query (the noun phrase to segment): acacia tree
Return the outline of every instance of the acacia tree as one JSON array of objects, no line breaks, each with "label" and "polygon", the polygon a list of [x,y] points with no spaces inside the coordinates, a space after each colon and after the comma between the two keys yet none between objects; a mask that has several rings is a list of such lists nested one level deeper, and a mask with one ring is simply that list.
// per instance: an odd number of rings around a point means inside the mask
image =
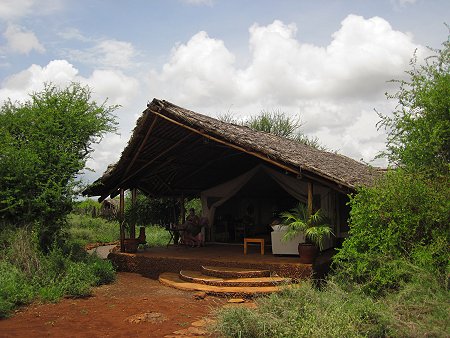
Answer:
[{"label": "acacia tree", "polygon": [[270,111],[262,110],[259,115],[251,117],[243,121],[239,121],[229,114],[219,116],[219,119],[224,122],[238,124],[246,126],[254,130],[269,133],[296,141],[321,150],[327,150],[327,148],[321,145],[317,137],[309,137],[301,131],[302,124],[300,117],[289,116],[285,113],[278,110]]},{"label": "acacia tree", "polygon": [[47,248],[63,225],[66,215],[71,209],[72,201],[78,181],[76,177],[85,166],[86,161],[92,151],[92,144],[100,142],[104,134],[116,130],[115,118],[112,113],[118,106],[107,106],[106,102],[99,104],[92,100],[90,88],[74,83],[63,89],[47,83],[42,91],[31,94],[29,99],[23,103],[6,101],[0,109],[0,216],[3,224],[13,224],[18,227],[30,224],[37,225],[42,248]]},{"label": "acacia tree", "polygon": [[381,116],[380,126],[386,128],[388,133],[386,154],[394,169],[389,170],[375,186],[359,189],[357,194],[350,198],[350,236],[334,259],[338,274],[346,280],[363,284],[366,291],[373,294],[378,294],[388,289],[398,288],[412,277],[413,271],[411,265],[431,270],[445,283],[450,269],[450,257],[448,249],[450,242],[450,184],[450,155],[449,151],[450,135],[450,44],[448,39],[439,50],[422,65],[418,65],[415,57],[411,63],[412,69],[407,72],[410,77],[408,81],[399,81],[400,86],[397,93],[386,97],[398,99],[398,106],[391,116]]}]

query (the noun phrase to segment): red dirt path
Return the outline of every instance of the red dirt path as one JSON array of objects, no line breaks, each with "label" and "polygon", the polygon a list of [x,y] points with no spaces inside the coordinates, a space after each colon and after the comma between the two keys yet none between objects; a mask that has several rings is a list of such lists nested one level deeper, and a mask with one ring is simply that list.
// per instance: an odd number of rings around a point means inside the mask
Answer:
[{"label": "red dirt path", "polygon": [[[65,299],[55,304],[34,304],[20,310],[11,318],[0,321],[0,337],[149,337],[162,337],[173,334],[174,331],[189,327],[191,323],[208,315],[215,308],[224,304],[225,300],[209,296],[201,300],[194,300],[192,293],[181,291],[163,286],[158,281],[143,277],[137,274],[121,272],[117,274],[117,281],[113,284],[99,287],[95,289],[93,296],[83,299]],[[160,313],[165,320],[159,323],[149,322],[131,323],[127,318],[134,315],[153,312]]]}]

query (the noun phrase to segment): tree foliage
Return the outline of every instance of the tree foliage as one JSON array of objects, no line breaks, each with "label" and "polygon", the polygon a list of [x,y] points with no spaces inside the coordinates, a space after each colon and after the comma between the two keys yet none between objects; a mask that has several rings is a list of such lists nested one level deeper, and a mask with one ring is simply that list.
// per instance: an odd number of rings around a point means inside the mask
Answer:
[{"label": "tree foliage", "polygon": [[161,225],[177,222],[180,212],[179,201],[169,198],[155,198],[147,196],[142,193],[138,193],[136,201],[134,205],[131,202],[131,198],[127,198],[125,205],[125,219],[129,222],[139,226],[154,225],[156,224]]},{"label": "tree foliage", "polygon": [[0,109],[0,216],[3,223],[12,223],[17,226],[37,222],[39,226],[42,246],[48,246],[52,237],[60,228],[64,218],[70,210],[75,188],[78,182],[76,177],[84,167],[87,159],[92,150],[91,145],[99,142],[105,133],[115,130],[115,118],[111,113],[118,107],[98,104],[91,99],[91,90],[74,82],[63,90],[51,84],[46,84],[43,91],[31,94],[29,99],[23,103],[6,101]]},{"label": "tree foliage", "polygon": [[387,150],[383,155],[387,155],[391,163],[411,171],[419,171],[432,174],[441,173],[448,173],[450,160],[450,41],[446,40],[443,44],[443,49],[434,51],[436,54],[426,59],[424,64],[418,64],[415,57],[411,62],[412,69],[406,72],[410,77],[409,81],[397,81],[401,87],[398,92],[392,95],[387,94],[388,98],[398,100],[398,105],[392,116],[386,115],[380,115],[381,119],[379,126],[384,128],[388,131]]},{"label": "tree foliage", "polygon": [[387,97],[397,99],[399,103],[392,116],[382,116],[381,123],[388,131],[387,149],[385,153],[394,167],[372,187],[361,188],[350,200],[351,209],[350,218],[350,236],[334,259],[338,274],[346,280],[363,284],[366,291],[372,294],[379,294],[386,290],[399,288],[402,284],[409,281],[414,273],[410,266],[420,266],[436,273],[444,284],[450,268],[450,256],[448,250],[450,243],[450,190],[449,159],[450,111],[449,40],[443,44],[443,49],[436,51],[436,55],[427,59],[425,65],[418,65],[416,59],[412,59],[412,69],[408,72],[410,81],[401,81],[398,93]]},{"label": "tree foliage", "polygon": [[254,130],[273,134],[282,137],[294,140],[321,150],[328,150],[322,146],[317,137],[309,137],[302,132],[301,128],[303,124],[301,121],[300,116],[290,116],[283,112],[278,110],[270,111],[262,110],[259,115],[251,117],[245,120],[241,121],[238,120],[231,115],[227,114],[220,116],[219,119],[224,122],[237,124],[246,126]]}]

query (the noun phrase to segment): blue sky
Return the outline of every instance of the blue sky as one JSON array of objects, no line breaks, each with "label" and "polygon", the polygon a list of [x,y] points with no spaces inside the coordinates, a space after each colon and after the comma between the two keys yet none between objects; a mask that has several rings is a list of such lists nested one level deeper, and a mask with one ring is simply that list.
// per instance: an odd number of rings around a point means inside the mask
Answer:
[{"label": "blue sky", "polygon": [[41,89],[44,82],[50,81],[62,86],[74,80],[87,84],[93,88],[95,99],[121,105],[117,113],[120,124],[120,135],[109,135],[96,149],[88,165],[97,171],[84,176],[89,182],[99,176],[108,164],[117,160],[139,115],[153,97],[166,99],[184,107],[212,116],[228,113],[242,119],[264,110],[278,109],[290,114],[300,114],[304,122],[303,131],[308,135],[318,137],[325,146],[359,160],[371,161],[376,153],[383,149],[385,135],[374,127],[378,119],[374,109],[384,113],[391,112],[396,102],[387,102],[383,94],[393,88],[388,79],[402,78],[415,49],[420,59],[428,54],[425,45],[437,48],[448,37],[445,22],[449,23],[450,1],[416,0],[339,1],[267,0],[169,0],[165,1],[139,0],[0,0],[0,99],[24,100],[29,92]]}]

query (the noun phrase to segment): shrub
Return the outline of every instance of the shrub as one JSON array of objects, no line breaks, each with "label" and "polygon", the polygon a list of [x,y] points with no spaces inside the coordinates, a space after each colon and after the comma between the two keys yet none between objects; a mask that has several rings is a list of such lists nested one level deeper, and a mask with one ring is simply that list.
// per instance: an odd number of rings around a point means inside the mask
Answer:
[{"label": "shrub", "polygon": [[421,265],[432,271],[445,275],[450,257],[447,249],[449,245],[449,235],[448,231],[450,203],[449,192],[442,183],[436,180],[430,180],[417,174],[412,175],[400,169],[388,172],[375,186],[360,189],[357,195],[351,197],[350,204],[352,208],[350,214],[350,237],[346,239],[342,247],[334,258],[334,266],[341,278],[349,282],[364,284],[364,290],[373,295],[378,295],[388,290],[396,290],[402,282],[409,280],[410,272],[405,259],[416,265]]},{"label": "shrub", "polygon": [[8,315],[15,306],[29,303],[33,298],[34,295],[32,286],[28,282],[25,274],[20,271],[16,266],[8,262],[0,261],[0,318],[8,316]]},{"label": "shrub", "polygon": [[30,94],[29,99],[24,102],[6,101],[0,108],[0,151],[1,155],[0,168],[0,219],[21,226],[36,221],[40,246],[46,252],[57,237],[65,222],[66,215],[70,212],[78,183],[76,176],[84,167],[89,155],[93,151],[92,144],[98,143],[106,132],[115,131],[115,117],[111,114],[118,106],[99,105],[91,99],[90,88],[74,83],[63,89],[47,83],[42,91]]},{"label": "shrub", "polygon": [[36,234],[26,228],[14,230],[0,231],[0,242],[11,242],[10,247],[3,247],[0,258],[0,317],[5,317],[16,307],[30,302],[36,299],[54,302],[65,296],[81,297],[91,294],[91,287],[111,282],[115,279],[115,272],[111,262],[102,260],[97,257],[87,255],[83,248],[79,243],[68,240],[62,248],[54,245],[47,254],[41,253],[36,242]]},{"label": "shrub", "polygon": [[103,260],[95,256],[91,256],[89,260],[89,266],[88,266],[92,273],[95,277],[95,285],[97,286],[114,282],[116,277],[116,272],[111,262],[107,260]]},{"label": "shrub", "polygon": [[60,281],[61,286],[64,295],[76,297],[82,297],[90,295],[92,290],[92,286],[96,285],[97,277],[94,273],[93,269],[87,264],[83,262],[70,262],[63,276]]},{"label": "shrub", "polygon": [[125,204],[125,218],[126,220],[139,226],[144,226],[152,224],[157,224],[162,225],[174,222],[178,219],[180,206],[179,207],[179,202],[171,198],[154,198],[148,197],[142,193],[138,193],[135,205],[133,205],[130,200],[127,200]]}]

